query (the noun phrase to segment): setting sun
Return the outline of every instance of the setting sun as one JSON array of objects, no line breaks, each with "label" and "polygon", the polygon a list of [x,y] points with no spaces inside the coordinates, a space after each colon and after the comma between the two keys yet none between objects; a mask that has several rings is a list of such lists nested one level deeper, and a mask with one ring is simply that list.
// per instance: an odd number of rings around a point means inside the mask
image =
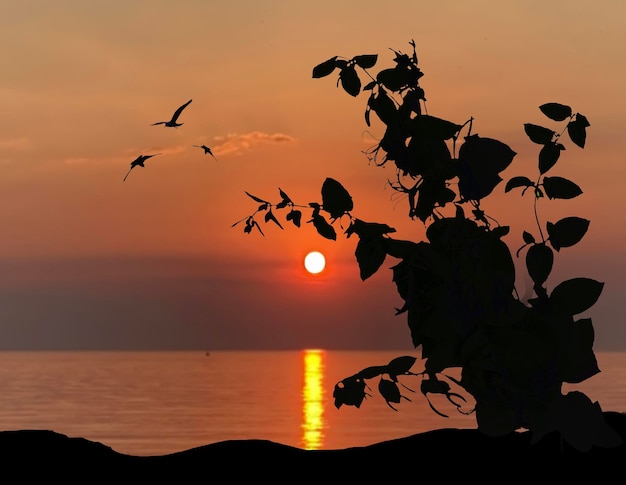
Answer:
[{"label": "setting sun", "polygon": [[305,258],[304,263],[305,268],[309,273],[313,274],[317,274],[323,271],[325,267],[325,258],[323,254],[317,251],[313,251],[308,253]]}]

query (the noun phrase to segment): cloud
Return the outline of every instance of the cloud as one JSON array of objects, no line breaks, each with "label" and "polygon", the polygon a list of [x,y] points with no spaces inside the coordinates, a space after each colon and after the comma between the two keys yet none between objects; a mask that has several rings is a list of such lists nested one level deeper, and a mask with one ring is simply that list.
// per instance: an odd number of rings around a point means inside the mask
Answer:
[{"label": "cloud", "polygon": [[63,163],[68,165],[88,163],[107,162],[111,161],[111,160],[128,162],[129,163],[141,155],[156,154],[156,153],[169,155],[183,153],[188,147],[180,145],[167,147],[159,146],[155,146],[139,148],[131,148],[123,150],[122,154],[112,157],[109,155],[104,155],[93,157],[73,157],[64,159]]},{"label": "cloud", "polygon": [[169,155],[174,154],[178,154],[183,152],[189,147],[180,145],[166,147],[162,146],[157,146],[145,147],[141,149],[126,149],[125,152],[129,156],[134,158],[140,155],[144,154],[144,155],[156,153],[168,154]]},{"label": "cloud", "polygon": [[[223,136],[214,137],[215,144],[210,145],[212,152],[216,155],[234,154],[238,155],[251,150],[256,146],[263,144],[268,144],[287,143],[294,142],[295,138],[283,133],[276,133],[270,134],[257,131],[254,131],[249,133],[241,134],[234,133]],[[125,149],[119,154],[114,157],[105,155],[92,157],[84,157],[78,156],[64,159],[62,163],[69,164],[75,164],[99,162],[105,162],[109,161],[113,158],[117,161],[125,161],[129,163],[140,155],[157,154],[176,155],[188,150],[193,144],[187,145],[161,146],[156,145]],[[2,148],[2,140],[0,140],[0,148]]]},{"label": "cloud", "polygon": [[85,157],[76,157],[74,158],[69,158],[64,160],[63,163],[68,165],[86,163],[91,161],[93,160]]},{"label": "cloud", "polygon": [[19,138],[12,138],[0,139],[0,150],[22,150],[30,148],[31,144],[29,139],[25,137],[21,137]]},{"label": "cloud", "polygon": [[215,137],[214,139],[217,143],[211,148],[216,155],[239,154],[250,151],[255,146],[262,144],[270,144],[290,142],[294,142],[295,138],[283,133],[276,133],[270,134],[257,131],[243,134],[229,134],[225,137]]}]

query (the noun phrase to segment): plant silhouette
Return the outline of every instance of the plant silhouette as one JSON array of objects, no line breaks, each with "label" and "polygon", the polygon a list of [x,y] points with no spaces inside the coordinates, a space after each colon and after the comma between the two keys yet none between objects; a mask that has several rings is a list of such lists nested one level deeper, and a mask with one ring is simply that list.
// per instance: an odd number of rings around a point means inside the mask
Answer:
[{"label": "plant silhouette", "polygon": [[192,98],[190,100],[178,108],[174,113],[172,117],[169,121],[162,121],[154,123],[150,126],[152,126],[163,124],[166,127],[172,127],[176,128],[184,124],[182,123],[178,123],[177,121],[182,112],[192,101]]},{"label": "plant silhouette", "polygon": [[[575,215],[542,224],[537,208],[540,200],[576,198],[583,192],[577,184],[562,177],[545,175],[555,166],[565,148],[561,141],[565,132],[573,145],[584,149],[589,122],[586,117],[564,104],[549,102],[538,107],[551,122],[564,123],[559,131],[527,122],[523,127],[530,141],[538,146],[538,175],[534,180],[521,174],[506,181],[504,192],[518,190],[532,197],[536,229],[522,232],[524,245],[515,252],[518,259],[525,249],[525,266],[532,285],[532,296],[520,298],[515,286],[516,276],[513,256],[504,239],[511,228],[500,224],[482,210],[481,203],[503,180],[500,175],[512,163],[517,153],[499,140],[472,133],[473,118],[459,124],[428,114],[414,42],[411,54],[394,51],[394,66],[372,74],[378,55],[360,55],[347,59],[335,56],[313,67],[312,78],[322,78],[338,72],[337,85],[354,98],[362,92],[369,93],[364,116],[369,127],[374,113],[385,129],[381,141],[364,153],[375,165],[395,164],[395,176],[388,184],[407,198],[409,218],[426,226],[426,241],[410,241],[391,238],[396,229],[382,223],[368,222],[353,216],[353,199],[341,183],[328,177],[321,186],[321,201],[298,205],[280,188],[280,201],[274,203],[246,192],[259,205],[255,211],[232,225],[243,223],[245,234],[256,229],[263,235],[257,216],[282,228],[274,213],[285,208],[287,221],[300,228],[303,208],[312,212],[308,221],[323,238],[337,239],[336,226],[346,227],[345,237],[357,236],[355,255],[362,281],[376,273],[389,256],[397,261],[391,268],[396,289],[403,303],[395,312],[406,316],[414,348],[421,348],[423,371],[411,371],[418,358],[403,355],[384,365],[371,366],[337,383],[333,394],[336,408],[346,405],[360,407],[369,390],[368,382],[377,379],[379,393],[391,407],[408,397],[402,394],[403,379],[417,379],[419,390],[434,411],[445,417],[432,400],[438,396],[444,397],[462,413],[475,413],[479,430],[490,436],[502,436],[521,429],[531,430],[533,444],[556,431],[566,443],[580,451],[621,445],[622,439],[604,420],[600,405],[578,391],[562,393],[562,383],[580,383],[600,372],[593,349],[594,333],[591,318],[575,318],[594,305],[603,290],[603,283],[582,276],[561,282],[549,292],[545,284],[553,268],[554,254],[581,241],[591,222]],[[461,378],[453,377],[447,370],[460,367]],[[469,411],[463,409],[470,395],[474,404]],[[370,81],[363,84],[359,71]]]},{"label": "plant silhouette", "polygon": [[158,153],[160,154],[146,155],[141,155],[131,162],[130,167],[123,180],[124,182],[128,176],[133,169],[137,166],[145,167],[144,162],[148,159],[150,158],[162,154]]}]

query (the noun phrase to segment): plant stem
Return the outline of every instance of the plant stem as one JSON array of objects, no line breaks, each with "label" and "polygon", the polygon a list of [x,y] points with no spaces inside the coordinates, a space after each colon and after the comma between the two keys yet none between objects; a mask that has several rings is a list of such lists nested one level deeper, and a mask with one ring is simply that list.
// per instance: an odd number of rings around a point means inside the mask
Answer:
[{"label": "plant stem", "polygon": [[545,243],[545,239],[543,234],[538,216],[537,209],[537,197],[535,194],[534,199],[534,214],[541,238],[543,243]]}]

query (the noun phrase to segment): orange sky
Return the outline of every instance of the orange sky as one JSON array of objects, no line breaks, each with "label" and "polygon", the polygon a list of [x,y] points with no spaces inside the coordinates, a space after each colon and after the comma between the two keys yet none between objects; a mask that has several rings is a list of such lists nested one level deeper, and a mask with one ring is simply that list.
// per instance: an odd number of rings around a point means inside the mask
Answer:
[{"label": "orange sky", "polygon": [[[411,38],[416,42],[430,114],[461,123],[474,116],[474,132],[508,143],[518,154],[503,176],[536,175],[537,147],[523,134],[523,123],[549,124],[537,106],[550,101],[565,103],[587,116],[591,124],[584,151],[570,144],[553,173],[575,180],[585,192],[578,199],[543,203],[546,217],[582,216],[592,221],[583,242],[558,254],[552,285],[566,277],[587,276],[606,282],[602,297],[590,311],[596,330],[596,348],[626,348],[621,302],[625,288],[623,191],[626,64],[624,60],[626,3],[618,1],[546,1],[338,2],[239,1],[227,2],[15,1],[0,4],[0,49],[3,73],[0,79],[0,180],[2,236],[0,240],[0,348],[306,348],[411,348],[405,318],[393,316],[399,304],[387,262],[373,279],[361,283],[353,254],[356,238],[327,241],[316,235],[310,224],[281,231],[268,225],[265,238],[230,226],[257,206],[243,191],[277,202],[279,186],[300,204],[320,200],[320,187],[326,176],[337,179],[352,193],[357,218],[394,225],[398,237],[422,240],[423,224],[407,220],[405,204],[395,204],[384,184],[393,171],[368,165],[362,151],[373,142],[364,135],[365,94],[355,99],[335,87],[336,77],[311,79],[312,67],[335,55],[379,54],[379,67],[392,65],[392,49],[408,51]],[[531,199],[504,193],[504,182],[484,207],[503,224],[511,225],[510,247],[517,251],[523,230],[533,228]],[[312,248],[326,252],[329,271],[315,279],[302,274],[303,255]],[[188,99],[194,99],[180,117],[184,125],[176,130],[150,124],[167,118]],[[164,153],[136,169],[122,182],[132,159],[149,153]],[[216,161],[192,144],[212,146]],[[372,126],[372,136],[382,135],[380,124]]]}]

